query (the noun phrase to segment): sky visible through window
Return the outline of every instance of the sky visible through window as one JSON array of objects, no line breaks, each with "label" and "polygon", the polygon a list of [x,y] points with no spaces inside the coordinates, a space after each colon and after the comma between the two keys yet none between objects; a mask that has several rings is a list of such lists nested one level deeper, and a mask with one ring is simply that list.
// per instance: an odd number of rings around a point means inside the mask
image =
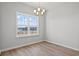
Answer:
[{"label": "sky visible through window", "polygon": [[18,14],[17,15],[18,23],[18,27],[25,27],[29,25],[31,27],[37,27],[38,25],[38,21],[36,16],[29,16]]}]

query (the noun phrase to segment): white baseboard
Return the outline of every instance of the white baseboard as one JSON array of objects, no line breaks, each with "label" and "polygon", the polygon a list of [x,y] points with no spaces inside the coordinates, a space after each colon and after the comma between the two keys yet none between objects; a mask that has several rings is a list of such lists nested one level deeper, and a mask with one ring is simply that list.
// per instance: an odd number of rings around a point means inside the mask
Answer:
[{"label": "white baseboard", "polygon": [[25,44],[24,44],[17,46],[9,48],[3,49],[0,51],[2,52],[14,49],[24,46],[27,46],[33,44],[44,41],[45,40],[41,40],[39,41],[33,42]]},{"label": "white baseboard", "polygon": [[79,51],[79,49],[73,48],[66,45],[65,45],[58,43],[53,42],[48,40],[39,40],[41,41],[32,42],[27,44],[23,44],[18,46],[5,49],[1,50],[0,49],[0,53],[6,51],[18,48],[23,46],[27,46],[33,44],[44,41],[46,41],[50,43],[52,43],[58,45],[69,48],[69,49],[73,49],[74,50]]},{"label": "white baseboard", "polygon": [[48,40],[44,40],[46,41],[57,45],[65,47],[76,51],[79,51],[79,49],[73,48],[66,45],[65,45],[58,43],[53,42]]}]

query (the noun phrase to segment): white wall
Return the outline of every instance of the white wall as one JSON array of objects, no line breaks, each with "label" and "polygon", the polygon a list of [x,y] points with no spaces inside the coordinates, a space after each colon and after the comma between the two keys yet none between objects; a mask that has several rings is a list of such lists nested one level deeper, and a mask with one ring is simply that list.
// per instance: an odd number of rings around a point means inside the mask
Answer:
[{"label": "white wall", "polygon": [[46,21],[46,33],[47,39],[48,41],[56,43],[62,45],[67,46],[67,47],[79,50],[79,3],[63,3],[63,4],[56,7],[47,12]]},{"label": "white wall", "polygon": [[34,42],[36,42],[40,41],[44,39],[44,26],[45,28],[44,23],[44,16],[41,17],[40,22],[40,35],[38,36],[24,37],[23,37],[19,39],[20,38],[16,38],[16,11],[20,11],[33,15],[33,7],[31,7],[27,5],[20,3],[0,3],[1,6],[0,11],[1,12],[3,13],[1,14],[2,16],[1,15],[2,19],[0,17],[0,22],[2,23],[1,26],[0,30],[3,30],[1,31],[2,35],[1,33],[0,37],[1,35],[0,40],[1,44],[0,42],[1,47],[0,45],[0,50],[4,50],[10,48],[11,48],[22,45],[22,44],[26,44]]},{"label": "white wall", "polygon": [[[16,38],[16,11],[18,11],[19,10],[29,14],[33,14],[33,7],[26,5],[25,5],[21,3],[0,3],[0,50],[4,50],[8,48],[10,48],[24,44],[26,44],[39,41],[46,39],[44,38],[46,37],[48,41],[49,41],[63,45],[65,45],[72,48],[77,49],[79,50],[79,42],[78,44],[79,40],[79,3],[64,3],[61,5],[59,5],[54,8],[50,7],[53,8],[47,12],[46,18],[44,17],[45,16],[41,17],[40,22],[40,36],[25,37],[18,39],[20,38]],[[46,30],[46,35],[45,33]],[[45,22],[46,19],[46,23]],[[46,25],[46,29],[45,27]]]},{"label": "white wall", "polygon": [[[1,49],[1,9],[0,10],[0,51]],[[1,8],[1,4],[0,3],[0,8]]]}]

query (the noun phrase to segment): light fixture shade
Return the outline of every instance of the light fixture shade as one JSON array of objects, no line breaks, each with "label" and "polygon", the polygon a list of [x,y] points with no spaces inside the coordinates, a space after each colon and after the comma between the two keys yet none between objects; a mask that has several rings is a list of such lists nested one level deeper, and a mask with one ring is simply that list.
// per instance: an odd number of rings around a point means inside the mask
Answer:
[{"label": "light fixture shade", "polygon": [[44,12],[45,12],[45,9],[41,10]]},{"label": "light fixture shade", "polygon": [[34,10],[34,13],[36,13],[36,10]]},{"label": "light fixture shade", "polygon": [[44,15],[44,14],[46,10],[44,9],[38,8],[33,10],[35,15],[39,16]]},{"label": "light fixture shade", "polygon": [[37,15],[39,15],[39,12],[36,12]]},{"label": "light fixture shade", "polygon": [[43,13],[45,12],[41,12],[41,15],[45,14]]},{"label": "light fixture shade", "polygon": [[42,9],[38,8],[37,10],[40,11]]}]

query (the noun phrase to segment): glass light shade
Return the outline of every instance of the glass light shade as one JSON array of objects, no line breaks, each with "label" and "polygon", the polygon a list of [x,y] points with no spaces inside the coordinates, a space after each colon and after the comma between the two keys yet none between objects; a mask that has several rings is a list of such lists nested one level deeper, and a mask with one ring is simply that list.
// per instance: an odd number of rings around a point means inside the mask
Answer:
[{"label": "glass light shade", "polygon": [[34,13],[36,13],[36,10],[34,10]]},{"label": "glass light shade", "polygon": [[41,10],[44,12],[45,12],[45,9]]},{"label": "glass light shade", "polygon": [[38,15],[43,15],[44,14],[46,10],[44,9],[42,9],[38,8],[34,10],[34,15],[35,13],[38,17]]},{"label": "glass light shade", "polygon": [[41,15],[45,14],[43,13],[45,12],[41,12]]},{"label": "glass light shade", "polygon": [[40,12],[36,12],[37,16],[39,13]]},{"label": "glass light shade", "polygon": [[40,11],[42,9],[38,8],[37,10]]}]

